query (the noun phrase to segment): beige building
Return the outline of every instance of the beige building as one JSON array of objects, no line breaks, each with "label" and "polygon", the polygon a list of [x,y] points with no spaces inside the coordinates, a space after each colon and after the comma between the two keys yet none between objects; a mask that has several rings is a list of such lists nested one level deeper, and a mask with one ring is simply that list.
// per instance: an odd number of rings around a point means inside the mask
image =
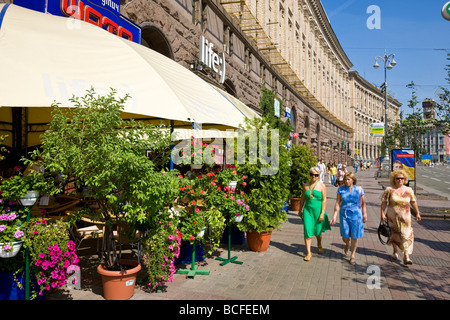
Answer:
[{"label": "beige building", "polygon": [[[261,95],[261,87],[265,86],[273,90],[282,102],[282,111],[290,109],[290,120],[299,137],[294,139],[294,143],[308,143],[315,151],[315,155],[324,159],[350,163],[356,148],[363,151],[361,157],[374,159],[380,154],[377,147],[382,139],[369,137],[367,125],[371,121],[380,122],[382,113],[380,109],[383,104],[381,91],[369,84],[355,72],[349,72],[353,65],[342,48],[319,0],[120,0],[120,14],[142,28],[142,44],[172,59],[211,83],[224,89],[257,111],[262,112],[258,106]],[[392,112],[401,106],[397,101],[390,100]],[[281,118],[286,119],[285,113],[281,111]]]},{"label": "beige building", "polygon": [[[352,144],[354,158],[360,160],[373,160],[380,156],[384,156],[383,151],[379,149],[382,137],[375,137],[371,136],[371,124],[383,122],[385,114],[384,92],[360,76],[357,71],[350,71],[349,75],[351,91],[351,125],[355,130],[353,137],[353,146]],[[388,94],[388,125],[393,121],[399,121],[401,104]]]}]

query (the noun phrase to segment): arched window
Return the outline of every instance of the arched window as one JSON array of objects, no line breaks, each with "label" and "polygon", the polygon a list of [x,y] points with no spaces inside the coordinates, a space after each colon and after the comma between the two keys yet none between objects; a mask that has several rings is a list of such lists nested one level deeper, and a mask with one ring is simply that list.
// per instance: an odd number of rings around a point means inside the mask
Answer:
[{"label": "arched window", "polygon": [[168,40],[162,31],[157,27],[150,23],[145,23],[141,25],[142,29],[142,35],[141,44],[169,58],[173,60],[174,57],[172,49]]}]

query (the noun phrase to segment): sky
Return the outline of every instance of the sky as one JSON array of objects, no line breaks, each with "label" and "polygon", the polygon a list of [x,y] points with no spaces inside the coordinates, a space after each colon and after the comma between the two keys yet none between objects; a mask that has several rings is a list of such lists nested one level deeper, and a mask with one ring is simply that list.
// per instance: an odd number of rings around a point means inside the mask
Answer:
[{"label": "sky", "polygon": [[445,68],[450,62],[446,57],[450,52],[450,21],[444,19],[441,14],[441,9],[449,0],[320,0],[323,6],[334,32],[347,56],[354,66],[349,70],[356,71],[369,82],[379,87],[384,81],[384,62],[378,58],[379,69],[374,69],[375,57],[387,55],[394,54],[394,58],[397,63],[391,70],[387,70],[388,93],[394,97],[403,104],[401,109],[405,115],[413,111],[408,107],[408,103],[412,96],[412,90],[405,86],[413,81],[416,86],[416,93],[420,109],[422,101],[427,97],[439,101],[437,94],[440,87],[450,87],[446,78],[448,74]]}]

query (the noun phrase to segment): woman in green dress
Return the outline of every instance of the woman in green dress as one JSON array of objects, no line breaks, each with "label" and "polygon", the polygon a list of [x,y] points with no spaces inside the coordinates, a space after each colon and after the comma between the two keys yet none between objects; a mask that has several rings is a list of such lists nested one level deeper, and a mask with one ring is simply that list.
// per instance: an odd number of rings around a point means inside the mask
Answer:
[{"label": "woman in green dress", "polygon": [[306,255],[303,260],[308,261],[312,258],[311,250],[311,239],[314,235],[317,240],[318,254],[323,253],[322,242],[322,233],[327,230],[331,230],[330,223],[326,211],[326,188],[324,184],[319,181],[320,170],[316,167],[310,168],[310,179],[309,183],[305,184],[303,190],[303,197],[301,197],[299,216],[303,219],[304,225],[304,235],[306,250]]}]

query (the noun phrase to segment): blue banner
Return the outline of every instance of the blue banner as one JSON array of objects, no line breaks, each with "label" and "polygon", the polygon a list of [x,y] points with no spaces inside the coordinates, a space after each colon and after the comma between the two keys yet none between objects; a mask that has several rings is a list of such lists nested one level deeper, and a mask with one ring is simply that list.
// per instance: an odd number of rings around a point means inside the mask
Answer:
[{"label": "blue banner", "polygon": [[55,15],[82,20],[102,28],[109,32],[121,37],[140,44],[141,42],[141,28],[120,14],[120,0],[32,0],[15,0],[14,4],[30,9]]}]

